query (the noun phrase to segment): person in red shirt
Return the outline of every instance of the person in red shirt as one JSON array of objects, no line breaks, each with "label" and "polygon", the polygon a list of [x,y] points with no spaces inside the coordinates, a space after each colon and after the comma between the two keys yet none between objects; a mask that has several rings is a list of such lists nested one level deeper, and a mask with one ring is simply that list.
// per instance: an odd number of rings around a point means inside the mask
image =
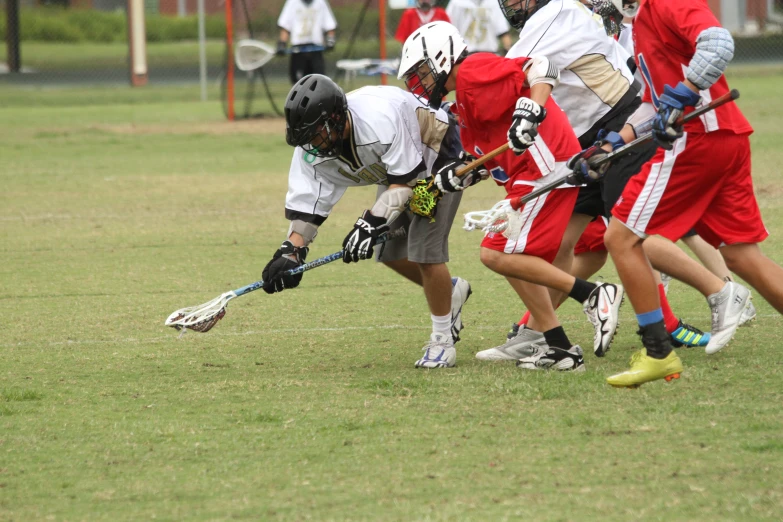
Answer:
[{"label": "person in red shirt", "polygon": [[[566,162],[580,151],[580,145],[564,113],[549,95],[559,80],[559,71],[544,57],[505,59],[490,53],[467,54],[467,46],[453,25],[442,21],[423,26],[410,36],[403,47],[399,78],[405,80],[410,90],[431,107],[439,107],[445,93],[455,92],[455,106],[459,116],[461,140],[465,150],[480,156],[507,142],[511,149],[486,162],[485,167],[497,183],[505,188],[509,200],[529,194],[543,177],[555,178],[568,173]],[[584,370],[581,348],[572,345],[558,320],[546,287],[562,291],[585,306],[585,312],[596,327],[595,340],[601,350],[607,350],[615,331],[623,292],[622,287],[606,283],[598,285],[576,278],[551,265],[577,199],[578,188],[566,187],[532,200],[519,209],[516,229],[512,234],[488,233],[482,242],[481,260],[490,269],[506,277],[541,326],[546,343],[533,353],[519,359],[517,366],[524,369]],[[444,165],[436,174],[435,181],[441,190],[450,192],[463,190],[477,181],[474,175],[456,177],[457,163]],[[613,314],[613,321],[598,321],[598,313]]]},{"label": "person in red shirt", "polygon": [[[734,102],[729,103],[682,126],[676,124],[677,119],[701,103],[706,103],[728,92],[729,88],[723,73],[734,53],[733,39],[711,12],[705,0],[642,0],[635,18],[633,32],[637,62],[647,84],[644,98],[658,108],[651,130],[661,148],[628,183],[613,210],[605,241],[637,315],[644,349],[633,357],[630,370],[607,378],[608,384],[619,387],[634,387],[653,380],[679,378],[683,364],[674,352],[663,323],[659,298],[653,274],[642,247],[643,240],[651,235],[661,235],[675,242],[692,229],[721,251],[729,268],[743,278],[779,311],[783,313],[783,269],[763,254],[757,244],[768,236],[754,195],[751,176],[749,136],[753,130]],[[733,332],[749,302],[749,290],[728,281],[720,291],[707,297],[712,310],[713,336],[706,348],[708,354],[716,352],[721,340],[716,340],[715,331]],[[634,131],[627,124],[620,134],[625,143],[635,138]],[[589,172],[584,160],[575,162],[575,172]],[[619,10],[628,8],[631,1],[612,0]]]},{"label": "person in red shirt", "polygon": [[395,39],[402,43],[404,43],[410,35],[420,27],[431,22],[440,21],[451,22],[444,8],[438,7],[433,7],[432,3],[428,0],[417,0],[416,4],[416,8],[408,9],[404,11],[395,34]]}]

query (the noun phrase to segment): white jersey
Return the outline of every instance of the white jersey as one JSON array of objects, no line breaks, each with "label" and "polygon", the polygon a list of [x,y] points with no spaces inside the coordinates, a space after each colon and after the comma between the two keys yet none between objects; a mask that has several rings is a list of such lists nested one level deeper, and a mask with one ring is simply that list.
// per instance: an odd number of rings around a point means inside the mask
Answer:
[{"label": "white jersey", "polygon": [[627,65],[630,55],[612,38],[607,36],[600,17],[595,16],[577,0],[552,0],[528,19],[520,32],[520,38],[508,52],[507,58],[545,56],[561,71],[561,81],[552,93],[553,98],[565,112],[577,136],[581,136],[613,108],[628,91],[635,79]]},{"label": "white jersey", "polygon": [[[623,28],[617,40],[620,45],[633,57],[635,57],[633,35],[633,24],[631,23],[623,22]],[[646,84],[638,67],[634,73],[634,77],[641,87],[639,92],[640,96],[643,95]]]},{"label": "white jersey", "polygon": [[448,138],[449,118],[443,110],[433,110],[423,105],[412,94],[397,87],[368,86],[346,94],[351,128],[350,137],[343,141],[343,150],[349,147],[352,154],[343,154],[335,158],[317,158],[308,154],[300,147],[295,148],[289,174],[289,187],[286,199],[286,216],[290,219],[301,219],[320,225],[349,187],[370,185],[411,184],[417,179],[428,176],[443,146],[444,151],[460,141],[453,125],[452,137]]},{"label": "white jersey", "polygon": [[327,0],[313,0],[309,5],[300,0],[287,0],[276,24],[290,33],[290,44],[294,46],[306,44],[324,45],[324,33],[336,29],[337,23]]},{"label": "white jersey", "polygon": [[499,48],[498,37],[509,32],[510,27],[498,4],[497,0],[451,0],[447,6],[446,11],[452,23],[457,29],[466,42],[469,52],[497,52]]}]

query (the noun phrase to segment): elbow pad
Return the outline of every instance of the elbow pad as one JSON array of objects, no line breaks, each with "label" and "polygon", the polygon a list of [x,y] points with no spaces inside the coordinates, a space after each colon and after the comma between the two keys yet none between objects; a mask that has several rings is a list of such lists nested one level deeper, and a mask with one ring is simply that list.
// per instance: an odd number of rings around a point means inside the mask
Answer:
[{"label": "elbow pad", "polygon": [[373,206],[370,212],[373,216],[385,218],[387,224],[391,224],[404,210],[413,193],[412,187],[398,187],[389,189],[382,193]]},{"label": "elbow pad", "polygon": [[530,58],[523,66],[523,71],[526,75],[528,83],[531,88],[535,85],[541,83],[548,83],[553,89],[560,83],[560,72],[548,58],[540,56]]},{"label": "elbow pad", "polygon": [[709,89],[723,74],[728,64],[734,56],[734,41],[729,31],[721,27],[710,27],[699,34],[696,41],[696,51],[686,71],[686,78],[701,90]]}]

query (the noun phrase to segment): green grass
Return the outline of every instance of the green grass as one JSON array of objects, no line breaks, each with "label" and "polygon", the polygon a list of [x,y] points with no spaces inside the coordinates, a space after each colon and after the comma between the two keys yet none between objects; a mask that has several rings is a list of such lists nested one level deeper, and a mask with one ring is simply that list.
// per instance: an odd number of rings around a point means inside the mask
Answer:
[{"label": "green grass", "polygon": [[[472,354],[499,343],[522,307],[503,280],[482,267],[477,257],[480,236],[453,229],[450,270],[469,279],[475,291],[463,314],[467,325],[454,370],[423,372],[412,367],[428,334],[429,316],[420,291],[375,263],[331,264],[306,274],[300,289],[269,296],[260,291],[233,301],[225,319],[210,333],[180,337],[162,325],[169,312],[254,281],[288,229],[282,212],[290,157],[279,122],[225,123],[216,104],[176,101],[161,91],[122,105],[109,103],[121,90],[105,92],[102,105],[91,106],[74,99],[76,90],[46,91],[47,102],[24,107],[22,90],[6,89],[18,102],[0,107],[0,184],[0,350],[0,520],[303,520],[779,520],[783,507],[783,419],[783,366],[779,363],[780,315],[757,297],[757,324],[741,331],[728,349],[708,358],[699,350],[682,351],[686,372],[677,384],[652,383],[634,391],[609,389],[603,378],[625,367],[637,340],[630,306],[624,306],[620,334],[606,359],[587,357],[588,371],[582,375],[522,373],[511,365],[480,364]],[[754,176],[770,236],[763,249],[783,263],[783,219],[778,174],[783,157],[778,75],[734,76],[731,83],[742,91],[740,105],[754,125]],[[358,213],[372,203],[374,190],[349,190],[319,234],[311,259],[335,251]],[[674,309],[695,325],[707,329],[710,315],[702,297],[675,281],[670,293]],[[593,336],[577,305],[567,303],[559,314],[573,340],[588,346]],[[502,196],[498,188],[483,183],[465,195],[463,211],[486,208]],[[616,277],[611,265],[600,272],[608,280]],[[82,92],[82,97],[100,97],[97,89]]]}]

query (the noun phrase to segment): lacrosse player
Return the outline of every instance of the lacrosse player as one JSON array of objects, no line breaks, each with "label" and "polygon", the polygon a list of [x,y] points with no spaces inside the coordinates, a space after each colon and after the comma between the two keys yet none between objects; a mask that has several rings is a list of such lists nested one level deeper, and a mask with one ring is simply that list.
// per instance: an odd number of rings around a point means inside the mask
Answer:
[{"label": "lacrosse player", "polygon": [[496,0],[450,0],[446,10],[451,22],[458,30],[467,44],[469,53],[480,52],[487,52],[496,53],[499,49],[499,43],[504,51],[508,51],[512,44],[509,25],[499,8]]},{"label": "lacrosse player", "polygon": [[[637,61],[647,83],[644,99],[658,107],[652,126],[653,136],[661,148],[628,183],[615,206],[605,241],[636,312],[644,348],[632,358],[630,370],[607,378],[608,384],[619,387],[635,387],[653,380],[678,378],[683,368],[679,357],[673,352],[669,334],[666,330],[655,279],[642,244],[649,235],[657,234],[676,241],[693,228],[709,243],[719,248],[729,268],[742,277],[779,311],[783,312],[783,269],[763,255],[757,244],[768,236],[753,191],[751,175],[749,138],[752,128],[734,103],[729,103],[682,126],[675,124],[679,117],[704,100],[713,100],[729,91],[723,72],[733,56],[734,44],[730,33],[722,28],[703,0],[643,0],[638,7],[633,27]],[[717,330],[734,332],[749,301],[749,290],[735,283],[728,282],[708,298],[713,318],[713,341]],[[636,2],[613,0],[616,10],[629,15],[636,7]],[[619,134],[626,143],[636,137],[630,125]],[[711,340],[706,349],[708,354],[717,351]],[[585,167],[576,164],[577,172]]]},{"label": "lacrosse player", "polygon": [[[303,77],[309,74],[325,74],[325,67],[323,49],[332,50],[336,42],[335,33],[337,23],[327,0],[286,0],[277,23],[280,30],[277,51],[278,55],[286,54],[288,45],[292,46],[289,65],[289,76],[291,83],[295,83]],[[314,46],[317,50],[311,50]]]},{"label": "lacrosse player", "polygon": [[[520,39],[508,53],[508,57],[544,54],[561,73],[561,82],[553,89],[552,96],[565,111],[583,147],[589,148],[599,137],[610,131],[619,131],[641,105],[640,91],[641,83],[635,79],[632,70],[635,66],[629,53],[613,39],[608,38],[600,18],[596,17],[578,0],[499,0],[501,8],[511,25],[520,29]],[[656,147],[653,143],[636,149],[611,164],[604,172],[600,183],[589,183],[581,189],[574,211],[554,262],[556,266],[573,274],[585,267],[574,267],[574,250],[589,223],[602,215],[608,216],[628,180],[654,153]],[[676,265],[686,281],[707,296],[722,286],[722,282],[672,244],[660,241],[647,243],[644,248],[656,250],[654,258],[667,271]],[[711,340],[711,336],[683,322],[672,313],[667,315],[667,326],[673,336],[686,341],[688,345],[705,345]],[[541,342],[534,319],[527,330],[512,328],[508,342],[495,348],[492,353],[503,352],[513,353],[531,343]],[[644,113],[640,112],[632,123],[636,128],[643,123]],[[720,334],[712,341],[724,344],[731,338]],[[553,294],[553,302],[558,303],[565,299],[563,295]],[[617,147],[621,146],[615,132],[609,135]],[[528,322],[524,315],[520,323]]]},{"label": "lacrosse player", "polygon": [[[453,91],[460,122],[462,143],[466,150],[479,156],[510,141],[515,151],[508,150],[486,164],[494,180],[505,188],[510,199],[528,194],[535,188],[537,180],[549,174],[556,177],[566,172],[565,161],[578,151],[579,144],[565,116],[549,95],[559,79],[558,72],[545,57],[506,59],[485,52],[468,56],[466,44],[453,24],[436,22],[424,26],[412,34],[403,47],[399,78],[405,80],[409,88],[432,107],[438,107],[444,95]],[[481,260],[490,269],[506,277],[541,325],[545,342],[518,359],[517,366],[524,369],[584,370],[582,348],[572,345],[556,316],[545,286],[560,290],[584,305],[585,312],[595,327],[594,350],[599,356],[607,351],[617,326],[617,317],[623,294],[622,287],[610,284],[597,285],[575,278],[551,265],[577,197],[577,188],[567,187],[532,200],[519,210],[519,226],[513,235],[488,233],[482,242]],[[454,165],[446,164],[438,170],[434,180],[445,193],[458,193],[477,181],[474,173],[458,178]]]},{"label": "lacrosse player", "polygon": [[383,233],[401,227],[408,228],[408,241],[392,241],[379,248],[378,260],[411,281],[422,286],[431,312],[433,331],[415,367],[428,368],[453,367],[456,360],[455,344],[462,328],[461,310],[471,292],[470,284],[460,278],[451,278],[448,268],[448,237],[462,194],[446,194],[438,204],[438,215],[435,221],[413,215],[405,208],[417,180],[443,165],[464,164],[457,159],[462,151],[455,122],[443,111],[423,107],[413,95],[395,87],[364,87],[346,95],[329,77],[311,74],[295,84],[285,100],[286,142],[295,148],[289,174],[289,184],[284,213],[291,222],[287,238],[263,270],[264,281],[272,281],[264,288],[269,294],[298,286],[303,275],[284,275],[285,271],[303,264],[309,248],[318,231],[346,190],[355,186],[379,185],[378,196],[373,207],[363,212],[343,241],[343,262],[350,263],[373,257],[375,242]]},{"label": "lacrosse player", "polygon": [[401,18],[395,34],[395,39],[402,43],[417,29],[425,24],[436,21],[444,21],[449,22],[450,20],[448,15],[444,9],[440,7],[434,7],[432,0],[417,0],[415,8],[405,10]]}]

